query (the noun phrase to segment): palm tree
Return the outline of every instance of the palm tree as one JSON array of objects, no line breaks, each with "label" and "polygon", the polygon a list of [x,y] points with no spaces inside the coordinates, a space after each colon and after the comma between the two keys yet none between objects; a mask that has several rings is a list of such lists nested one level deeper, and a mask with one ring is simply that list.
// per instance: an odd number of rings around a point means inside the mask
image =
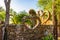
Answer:
[{"label": "palm tree", "polygon": [[14,19],[14,16],[16,16],[17,12],[15,11],[11,8],[10,11],[10,21],[9,22],[10,24],[14,22],[15,25]]},{"label": "palm tree", "polygon": [[22,11],[18,13],[13,12],[11,15],[11,22],[13,22],[13,24],[21,24],[22,23],[22,19],[24,16],[28,16],[28,13],[24,11]]},{"label": "palm tree", "polygon": [[3,40],[7,40],[7,37],[5,36],[7,36],[6,32],[6,28],[9,24],[9,15],[10,17],[9,13],[10,5],[11,0],[4,0],[5,5],[6,9],[6,13],[5,22],[5,26],[3,28]]},{"label": "palm tree", "polygon": [[55,0],[52,0],[52,18],[54,27],[53,31],[54,35],[54,39],[57,40],[58,40],[58,36],[57,29],[57,21],[56,10]]}]

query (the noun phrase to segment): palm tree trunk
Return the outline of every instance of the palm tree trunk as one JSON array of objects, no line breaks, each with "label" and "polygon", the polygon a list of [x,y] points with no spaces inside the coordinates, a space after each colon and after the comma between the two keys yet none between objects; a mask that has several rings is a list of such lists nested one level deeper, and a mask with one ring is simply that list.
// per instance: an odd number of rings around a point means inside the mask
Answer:
[{"label": "palm tree trunk", "polygon": [[57,21],[56,10],[55,0],[52,0],[52,18],[54,27],[53,31],[54,37],[55,40],[58,40],[58,36],[57,29]]},{"label": "palm tree trunk", "polygon": [[3,28],[3,38],[1,39],[6,40],[7,40],[7,32],[6,28],[9,24],[9,19],[10,15],[9,15],[10,3],[11,0],[4,0],[4,1],[6,8],[6,13],[5,22],[5,26]]}]

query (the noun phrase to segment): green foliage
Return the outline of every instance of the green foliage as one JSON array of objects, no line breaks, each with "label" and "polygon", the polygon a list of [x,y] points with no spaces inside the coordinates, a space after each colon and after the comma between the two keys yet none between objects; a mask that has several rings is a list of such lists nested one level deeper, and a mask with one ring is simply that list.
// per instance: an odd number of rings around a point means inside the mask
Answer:
[{"label": "green foliage", "polygon": [[[18,13],[16,13],[15,16],[14,14],[12,18],[11,18],[13,23],[16,24],[21,24],[22,22],[22,18],[25,16],[29,16],[27,12],[23,11]],[[25,22],[29,24],[31,24],[30,20],[28,19],[27,18]]]},{"label": "green foliage", "polygon": [[53,40],[53,35],[51,34],[48,35],[42,38],[44,40]]},{"label": "green foliage", "polygon": [[[39,5],[37,6],[45,10],[49,10],[52,14],[52,0],[38,0],[37,4]],[[57,16],[58,22],[60,22],[60,0],[55,0],[55,4],[53,4],[57,6],[54,8],[56,8],[55,12],[56,10],[56,14]]]},{"label": "green foliage", "polygon": [[5,20],[5,11],[1,11],[3,12],[0,12],[0,20],[3,21]]},{"label": "green foliage", "polygon": [[15,16],[16,20],[15,18],[16,22],[21,23],[22,22],[22,18],[25,16],[29,16],[28,15],[24,13],[19,13],[21,14],[18,14]]},{"label": "green foliage", "polygon": [[5,12],[3,8],[4,7],[0,7],[0,21],[4,21],[5,19]]},{"label": "green foliage", "polygon": [[38,7],[45,9],[51,8],[52,4],[52,0],[38,0]]},{"label": "green foliage", "polygon": [[[45,10],[50,10],[51,12],[52,8],[52,0],[38,0],[38,4],[37,2],[38,6],[39,7],[40,7],[44,9],[44,10],[47,9]],[[60,7],[60,0],[56,0],[55,2],[56,8],[57,12]],[[41,7],[42,6],[44,7]]]},{"label": "green foliage", "polygon": [[32,29],[33,25],[33,24],[30,19],[26,19],[26,21],[25,22],[29,24],[31,27]]},{"label": "green foliage", "polygon": [[[13,10],[9,12],[12,12],[9,14],[13,15],[9,18],[11,18],[11,22],[14,24],[21,24],[22,22],[22,18],[26,16],[30,16],[29,15],[27,12],[23,11],[22,11],[18,13],[14,13]],[[30,19],[26,19],[25,23],[30,24],[28,25],[32,25],[32,23]]]}]

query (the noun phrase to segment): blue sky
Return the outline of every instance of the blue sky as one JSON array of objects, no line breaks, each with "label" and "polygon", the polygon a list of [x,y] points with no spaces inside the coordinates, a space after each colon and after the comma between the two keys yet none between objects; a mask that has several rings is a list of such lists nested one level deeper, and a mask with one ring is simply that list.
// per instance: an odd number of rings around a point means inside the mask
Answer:
[{"label": "blue sky", "polygon": [[[37,0],[11,0],[11,8],[18,12],[21,11],[26,10],[27,11],[32,8],[36,10],[38,9],[37,6]],[[4,0],[0,0],[0,5],[4,7],[5,8],[4,4]]]}]

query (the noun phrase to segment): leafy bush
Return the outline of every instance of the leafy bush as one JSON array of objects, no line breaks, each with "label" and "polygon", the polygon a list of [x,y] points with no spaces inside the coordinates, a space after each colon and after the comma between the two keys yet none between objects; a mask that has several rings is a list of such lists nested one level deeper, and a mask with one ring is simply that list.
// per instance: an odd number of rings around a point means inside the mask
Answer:
[{"label": "leafy bush", "polygon": [[51,34],[48,35],[42,38],[44,40],[53,40],[53,35]]}]

